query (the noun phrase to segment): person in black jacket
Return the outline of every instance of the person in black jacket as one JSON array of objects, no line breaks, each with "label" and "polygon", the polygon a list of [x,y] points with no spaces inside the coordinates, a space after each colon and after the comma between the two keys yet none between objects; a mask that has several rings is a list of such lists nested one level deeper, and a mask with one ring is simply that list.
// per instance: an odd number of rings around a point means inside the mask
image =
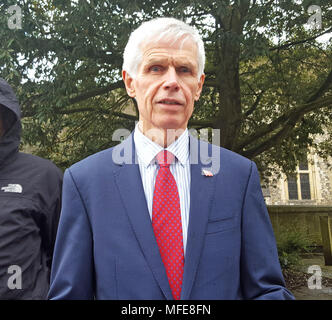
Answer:
[{"label": "person in black jacket", "polygon": [[27,300],[46,299],[49,286],[49,279],[52,255],[61,207],[61,193],[63,173],[51,161],[32,155],[19,152],[20,136],[21,131],[20,108],[18,101],[10,85],[4,80],[0,78],[0,299],[22,299]]}]

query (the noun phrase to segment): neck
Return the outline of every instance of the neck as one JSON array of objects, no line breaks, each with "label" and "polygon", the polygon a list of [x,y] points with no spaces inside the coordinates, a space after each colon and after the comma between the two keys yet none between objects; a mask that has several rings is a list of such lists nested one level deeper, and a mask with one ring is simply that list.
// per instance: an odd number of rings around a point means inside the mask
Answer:
[{"label": "neck", "polygon": [[185,130],[185,129],[181,128],[177,129],[152,128],[150,129],[145,128],[142,122],[139,122],[138,127],[141,132],[152,141],[164,148],[166,148],[169,146],[180,137]]}]

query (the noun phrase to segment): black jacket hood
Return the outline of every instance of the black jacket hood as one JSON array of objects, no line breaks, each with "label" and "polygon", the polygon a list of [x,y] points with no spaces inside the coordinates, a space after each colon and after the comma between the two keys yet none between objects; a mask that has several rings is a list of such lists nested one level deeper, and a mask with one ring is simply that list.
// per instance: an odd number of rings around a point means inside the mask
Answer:
[{"label": "black jacket hood", "polygon": [[0,78],[0,104],[6,108],[15,115],[15,121],[11,125],[11,126],[0,139],[0,167],[14,156],[18,152],[20,143],[21,135],[21,112],[19,103],[17,98],[12,88],[4,79]]}]

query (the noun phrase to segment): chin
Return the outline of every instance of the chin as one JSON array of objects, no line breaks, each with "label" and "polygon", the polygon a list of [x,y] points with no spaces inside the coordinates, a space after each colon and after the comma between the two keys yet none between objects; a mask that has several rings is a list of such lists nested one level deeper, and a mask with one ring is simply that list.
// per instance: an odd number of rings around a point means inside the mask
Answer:
[{"label": "chin", "polygon": [[157,127],[164,129],[175,129],[173,130],[181,129],[185,129],[187,126],[188,121],[184,121],[184,119],[179,119],[179,117],[173,116],[175,117],[169,116],[167,117],[162,117],[157,121],[155,122]]},{"label": "chin", "polygon": [[172,130],[185,129],[186,127],[186,125],[182,124],[184,123],[180,123],[175,121],[166,121],[168,122],[161,123],[159,127],[163,129],[174,129]]}]

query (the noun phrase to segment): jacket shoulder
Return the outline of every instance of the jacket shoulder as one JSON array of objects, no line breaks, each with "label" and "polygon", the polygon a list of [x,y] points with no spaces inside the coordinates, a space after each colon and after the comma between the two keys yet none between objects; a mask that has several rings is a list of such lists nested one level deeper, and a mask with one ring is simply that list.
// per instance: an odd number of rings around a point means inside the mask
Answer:
[{"label": "jacket shoulder", "polygon": [[246,167],[250,166],[252,165],[252,161],[249,159],[235,152],[222,147],[220,147],[220,150],[221,158],[228,162],[229,162],[235,166]]},{"label": "jacket shoulder", "polygon": [[57,175],[61,176],[63,175],[61,170],[51,161],[47,159],[42,158],[38,156],[21,152],[19,152],[18,155],[18,161],[17,165],[20,166],[24,167],[28,169],[28,167],[35,168],[40,171],[52,172]]},{"label": "jacket shoulder", "polygon": [[228,174],[234,177],[249,177],[251,173],[253,166],[255,166],[254,162],[247,158],[237,153],[227,149],[220,147],[220,171],[223,173],[228,172]]},{"label": "jacket shoulder", "polygon": [[[217,171],[221,170],[225,170],[235,172],[239,171],[244,172],[250,171],[254,163],[249,159],[235,152],[220,146],[213,144],[207,142],[202,140],[198,140],[200,149],[199,153],[199,157],[203,160],[205,156],[207,162],[211,161],[215,163],[215,167]],[[205,152],[207,154],[204,156]]]},{"label": "jacket shoulder", "polygon": [[103,170],[108,169],[113,171],[120,164],[130,164],[135,163],[133,135],[131,133],[125,140],[118,144],[113,147],[103,150],[91,155],[80,161],[74,164],[69,168],[72,173],[80,174],[82,172],[86,174],[87,172],[90,177],[90,174],[100,174]]},{"label": "jacket shoulder", "polygon": [[112,152],[115,147],[113,147],[98,152],[87,157],[75,163],[71,166],[69,168],[72,173],[78,174],[82,172],[87,173],[92,173],[96,170],[102,169],[105,167],[103,166],[113,167],[114,165],[113,159],[112,156]]}]

